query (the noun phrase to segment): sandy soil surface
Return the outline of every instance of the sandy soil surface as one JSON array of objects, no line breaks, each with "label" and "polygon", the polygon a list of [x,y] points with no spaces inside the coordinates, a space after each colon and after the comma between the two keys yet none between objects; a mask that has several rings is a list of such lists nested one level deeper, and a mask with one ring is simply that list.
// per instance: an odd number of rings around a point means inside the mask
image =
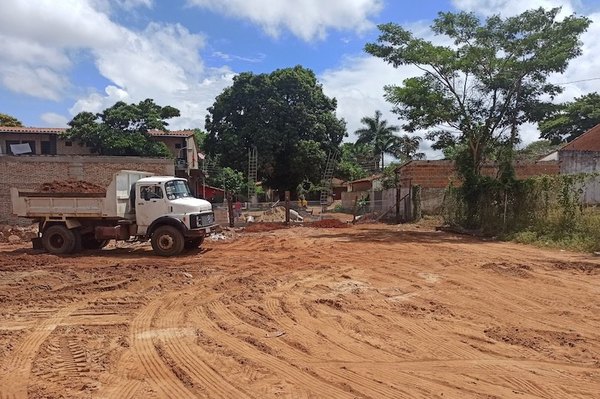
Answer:
[{"label": "sandy soil surface", "polygon": [[418,228],[377,225],[361,225],[343,229],[295,228],[267,232],[238,234],[236,240],[207,242],[204,249],[173,259],[156,258],[148,245],[130,245],[65,257],[33,252],[24,245],[0,244],[0,398],[505,398],[596,398],[600,397],[600,260],[587,255],[545,250],[508,243],[487,242]]}]

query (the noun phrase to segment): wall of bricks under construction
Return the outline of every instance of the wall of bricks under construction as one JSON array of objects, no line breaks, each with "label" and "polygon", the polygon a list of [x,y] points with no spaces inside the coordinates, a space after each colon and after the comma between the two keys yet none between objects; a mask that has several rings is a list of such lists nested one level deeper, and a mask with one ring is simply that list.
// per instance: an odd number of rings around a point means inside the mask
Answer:
[{"label": "wall of bricks under construction", "polygon": [[10,187],[16,187],[22,190],[34,190],[44,183],[59,180],[82,180],[103,186],[108,186],[116,172],[123,170],[133,170],[149,172],[159,175],[174,175],[174,162],[168,159],[129,157],[89,156],[1,156],[0,161],[0,223],[7,224],[25,223],[26,219],[19,219],[12,215],[12,206],[10,198]]},{"label": "wall of bricks under construction", "polygon": [[[462,184],[457,176],[453,161],[441,160],[434,160],[430,161],[412,161],[398,168],[397,173],[401,182],[410,180],[412,185],[421,185],[422,209],[425,213],[435,214],[440,212],[445,189],[451,182],[455,185]],[[546,162],[519,162],[515,163],[516,178],[521,179],[541,175],[554,175],[559,173],[559,164],[556,160]],[[494,164],[487,164],[482,169],[482,174],[488,176],[497,176],[498,172],[498,167]]]}]

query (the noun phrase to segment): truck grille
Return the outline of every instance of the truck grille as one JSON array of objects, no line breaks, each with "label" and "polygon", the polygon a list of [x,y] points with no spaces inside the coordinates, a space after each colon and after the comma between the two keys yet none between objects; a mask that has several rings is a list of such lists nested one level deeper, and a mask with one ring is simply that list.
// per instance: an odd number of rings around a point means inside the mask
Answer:
[{"label": "truck grille", "polygon": [[192,229],[209,226],[214,224],[215,218],[214,220],[214,215],[211,211],[210,213],[206,213],[200,214],[190,215],[190,224]]}]

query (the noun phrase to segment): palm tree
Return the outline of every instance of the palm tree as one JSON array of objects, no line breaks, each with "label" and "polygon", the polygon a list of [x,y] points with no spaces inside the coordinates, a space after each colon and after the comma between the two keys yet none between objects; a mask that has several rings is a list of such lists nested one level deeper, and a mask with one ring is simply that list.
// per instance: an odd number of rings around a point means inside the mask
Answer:
[{"label": "palm tree", "polygon": [[386,153],[394,155],[400,150],[400,141],[398,136],[394,135],[400,128],[394,125],[388,125],[386,120],[381,120],[382,113],[378,109],[375,113],[375,117],[363,117],[360,122],[367,126],[361,129],[356,130],[355,134],[359,135],[356,144],[368,144],[373,146],[375,156],[381,158],[381,169],[384,169],[384,154]]},{"label": "palm tree", "polygon": [[405,161],[413,159],[423,159],[425,156],[425,154],[421,152],[417,152],[419,148],[422,138],[418,136],[411,136],[405,135],[399,138],[399,142],[398,151],[394,155],[402,161]]}]

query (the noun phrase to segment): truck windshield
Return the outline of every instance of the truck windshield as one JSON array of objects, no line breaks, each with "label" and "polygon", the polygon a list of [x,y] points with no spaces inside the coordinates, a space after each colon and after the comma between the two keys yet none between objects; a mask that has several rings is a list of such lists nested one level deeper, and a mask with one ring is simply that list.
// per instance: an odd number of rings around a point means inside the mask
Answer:
[{"label": "truck windshield", "polygon": [[165,183],[165,189],[167,197],[170,200],[176,199],[180,198],[191,197],[191,193],[188,186],[187,182],[182,180],[173,180]]}]

